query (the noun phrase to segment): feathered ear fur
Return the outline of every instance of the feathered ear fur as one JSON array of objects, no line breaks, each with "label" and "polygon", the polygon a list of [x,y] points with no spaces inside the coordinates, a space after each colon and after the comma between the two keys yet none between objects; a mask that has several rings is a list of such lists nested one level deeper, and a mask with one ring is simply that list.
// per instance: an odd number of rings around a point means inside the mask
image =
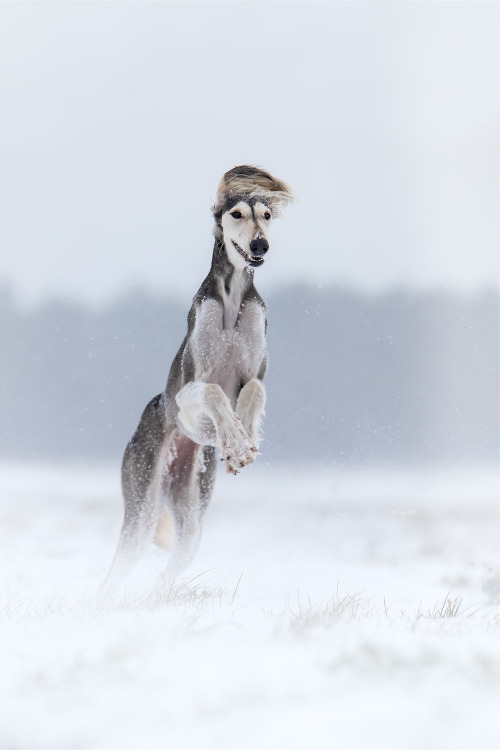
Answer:
[{"label": "feathered ear fur", "polygon": [[227,201],[235,196],[250,197],[263,197],[269,207],[274,218],[280,215],[281,210],[293,200],[293,193],[290,187],[283,181],[275,178],[265,171],[255,167],[246,165],[242,165],[233,168],[224,174],[218,186],[216,197],[212,212],[216,215],[220,212]]}]

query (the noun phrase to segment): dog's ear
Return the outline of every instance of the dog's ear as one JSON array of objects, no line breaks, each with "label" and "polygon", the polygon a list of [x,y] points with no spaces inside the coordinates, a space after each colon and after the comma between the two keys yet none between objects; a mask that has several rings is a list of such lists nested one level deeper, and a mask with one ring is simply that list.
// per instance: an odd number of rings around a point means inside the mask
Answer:
[{"label": "dog's ear", "polygon": [[247,165],[242,165],[233,168],[224,174],[218,186],[215,202],[212,211],[215,215],[220,212],[228,198],[239,195],[248,197],[261,196],[269,206],[273,217],[279,216],[282,209],[293,200],[293,191],[285,182],[273,176],[259,168]]}]

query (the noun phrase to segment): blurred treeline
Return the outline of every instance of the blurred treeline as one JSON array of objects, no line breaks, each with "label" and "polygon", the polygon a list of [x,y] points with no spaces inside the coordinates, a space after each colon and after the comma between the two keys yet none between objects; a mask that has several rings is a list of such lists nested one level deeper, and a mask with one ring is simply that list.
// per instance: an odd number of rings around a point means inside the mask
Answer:
[{"label": "blurred treeline", "polygon": [[[336,463],[369,462],[375,463],[494,461],[498,458],[499,296],[495,289],[464,295],[445,291],[423,292],[396,291],[373,296],[346,289],[295,285],[267,295],[269,366],[266,381],[268,400],[261,460]],[[54,459],[118,459],[148,400],[163,389],[172,359],[185,335],[188,305],[137,290],[99,310],[57,300],[30,311],[21,311],[7,290],[0,291],[1,369],[0,414],[0,457]]]}]

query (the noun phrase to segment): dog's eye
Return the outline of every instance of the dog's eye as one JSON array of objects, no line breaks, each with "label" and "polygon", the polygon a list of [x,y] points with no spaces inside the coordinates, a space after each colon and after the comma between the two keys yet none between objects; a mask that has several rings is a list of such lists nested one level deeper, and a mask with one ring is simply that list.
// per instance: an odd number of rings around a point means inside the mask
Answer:
[{"label": "dog's eye", "polygon": [[264,217],[267,220],[271,219],[271,214],[269,212],[265,212]]},{"label": "dog's eye", "polygon": [[231,214],[232,217],[236,219],[240,219],[242,216],[241,212],[239,211],[233,211]]}]

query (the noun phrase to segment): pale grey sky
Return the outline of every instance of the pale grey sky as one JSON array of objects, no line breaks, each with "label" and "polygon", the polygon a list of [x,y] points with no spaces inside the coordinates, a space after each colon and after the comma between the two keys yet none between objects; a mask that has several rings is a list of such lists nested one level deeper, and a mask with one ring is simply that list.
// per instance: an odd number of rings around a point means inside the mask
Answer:
[{"label": "pale grey sky", "polygon": [[498,3],[484,2],[118,2],[44,2],[0,3],[0,283],[9,281],[21,300],[30,303],[53,294],[99,303],[137,283],[191,298],[209,267],[212,248],[210,204],[222,172],[240,163],[261,165],[293,185],[298,198],[271,230],[271,252],[264,268],[258,271],[258,286],[265,290],[293,279],[345,283],[372,290],[398,285],[468,289],[498,281]]}]

